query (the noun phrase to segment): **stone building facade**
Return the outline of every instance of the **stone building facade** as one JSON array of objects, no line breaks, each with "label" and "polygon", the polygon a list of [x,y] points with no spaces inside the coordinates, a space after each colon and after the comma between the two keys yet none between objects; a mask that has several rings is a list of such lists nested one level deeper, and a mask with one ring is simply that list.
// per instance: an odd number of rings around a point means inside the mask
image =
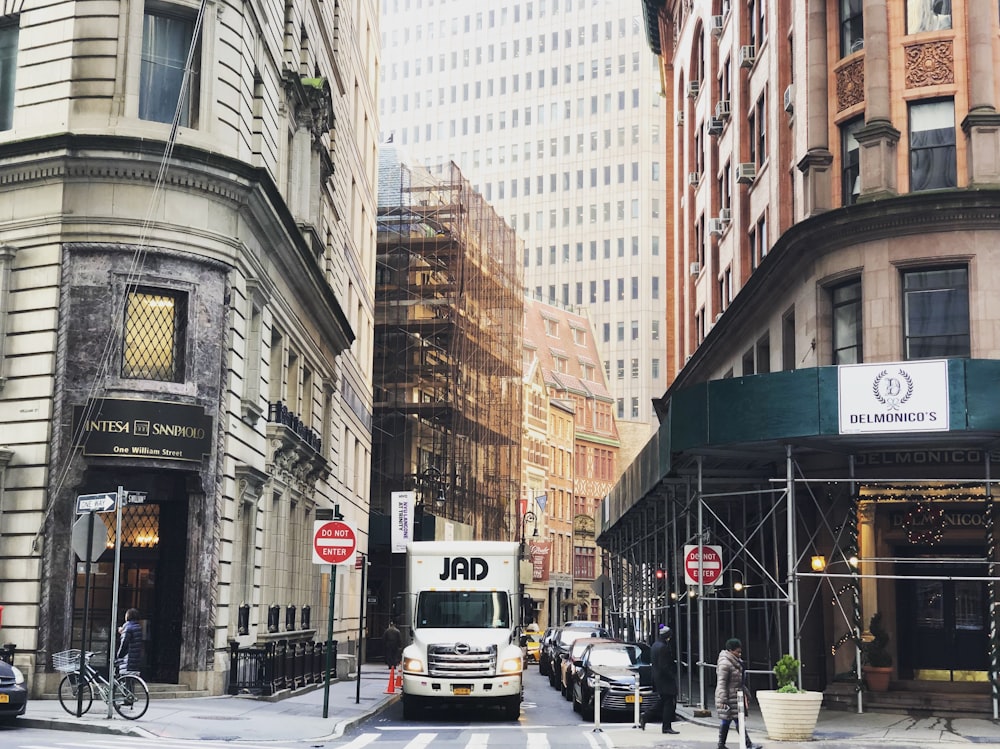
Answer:
[{"label": "stone building facade", "polygon": [[[226,689],[229,643],[245,646],[275,639],[325,639],[330,568],[312,563],[314,521],[340,514],[357,528],[359,552],[367,551],[377,141],[378,13],[375,3],[111,3],[100,12],[72,4],[42,5],[28,1],[6,5],[0,33],[4,57],[0,101],[0,437],[0,601],[4,606],[2,639],[17,646],[16,661],[33,672],[32,689],[39,694],[55,687],[51,653],[80,646],[106,653],[109,631],[127,607],[139,608],[146,642],[143,676],[215,693]],[[133,498],[120,514],[102,513],[108,549],[96,555],[89,579],[74,542],[82,495],[117,495],[120,487]],[[361,571],[337,566],[336,624],[341,653],[354,650],[348,634],[357,631]],[[54,47],[52,21],[58,17],[62,31]]]}]

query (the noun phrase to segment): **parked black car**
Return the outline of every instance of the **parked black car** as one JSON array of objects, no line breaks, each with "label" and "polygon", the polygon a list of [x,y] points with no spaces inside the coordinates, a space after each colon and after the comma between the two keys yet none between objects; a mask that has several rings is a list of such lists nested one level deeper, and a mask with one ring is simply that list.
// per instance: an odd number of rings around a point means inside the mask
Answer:
[{"label": "parked black car", "polygon": [[549,683],[554,688],[561,688],[562,662],[566,657],[571,646],[580,637],[590,637],[611,638],[611,633],[597,622],[588,622],[583,625],[576,623],[567,625],[559,629],[551,639],[548,651],[549,655]]},{"label": "parked black car", "polygon": [[26,710],[27,698],[27,687],[23,673],[19,669],[0,659],[0,720],[7,720],[23,714]]},{"label": "parked black car", "polygon": [[634,711],[636,692],[636,679],[638,679],[641,708],[655,707],[660,698],[653,688],[651,668],[650,648],[642,643],[600,642],[586,649],[577,664],[573,682],[573,708],[588,720],[593,719],[595,684],[600,681],[601,713]]},{"label": "parked black car", "polygon": [[[549,676],[552,683],[553,660],[555,656],[556,639],[564,629],[574,627],[600,627],[599,623],[579,620],[574,620],[552,628],[547,629],[542,642],[539,664],[540,675]],[[558,662],[554,665],[558,666]]]}]

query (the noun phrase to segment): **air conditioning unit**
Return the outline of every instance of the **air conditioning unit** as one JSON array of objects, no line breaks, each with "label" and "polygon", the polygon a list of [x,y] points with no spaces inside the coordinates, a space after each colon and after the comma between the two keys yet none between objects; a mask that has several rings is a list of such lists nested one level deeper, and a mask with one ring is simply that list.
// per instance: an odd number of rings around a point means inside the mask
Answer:
[{"label": "air conditioning unit", "polygon": [[711,136],[717,136],[721,134],[723,130],[723,122],[721,119],[714,117],[710,117],[708,121],[708,134]]},{"label": "air conditioning unit", "polygon": [[731,208],[721,208],[720,211],[719,219],[724,225],[728,225],[731,221]]},{"label": "air conditioning unit", "polygon": [[737,165],[736,174],[736,181],[739,183],[748,184],[753,182],[756,177],[756,164],[752,163],[741,163]]},{"label": "air conditioning unit", "polygon": [[722,317],[723,315],[722,311],[716,315],[714,319],[714,323],[718,323]]},{"label": "air conditioning unit", "polygon": [[724,233],[725,225],[720,218],[711,218],[708,222],[708,231],[710,235],[718,236]]},{"label": "air conditioning unit", "polygon": [[700,184],[700,172],[688,172],[688,185],[696,187]]},{"label": "air conditioning unit", "polygon": [[697,98],[700,90],[700,81],[696,80],[692,80],[687,83],[686,94],[688,98]]},{"label": "air conditioning unit", "polygon": [[721,120],[725,120],[729,118],[730,114],[730,101],[726,99],[717,102],[715,109],[715,117]]},{"label": "air conditioning unit", "polygon": [[721,36],[724,20],[724,16],[720,15],[710,16],[709,27],[712,35],[717,38]]},{"label": "air conditioning unit", "polygon": [[691,263],[690,264],[690,275],[695,276],[699,275],[701,271],[701,263],[696,261]]},{"label": "air conditioning unit", "polygon": [[789,84],[784,91],[783,102],[784,110],[788,113],[792,113],[794,109],[794,89],[793,84]]},{"label": "air conditioning unit", "polygon": [[741,68],[750,68],[754,65],[756,56],[756,49],[754,45],[745,45],[740,47],[739,58],[739,64]]},{"label": "air conditioning unit", "polygon": [[684,110],[677,110],[675,114],[675,126],[682,126],[685,121],[685,114]]}]

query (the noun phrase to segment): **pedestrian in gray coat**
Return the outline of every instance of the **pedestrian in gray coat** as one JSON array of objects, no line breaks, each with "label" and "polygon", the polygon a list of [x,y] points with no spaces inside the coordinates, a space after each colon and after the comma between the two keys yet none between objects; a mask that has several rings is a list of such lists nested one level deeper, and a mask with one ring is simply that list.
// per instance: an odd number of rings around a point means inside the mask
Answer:
[{"label": "pedestrian in gray coat", "polygon": [[[720,727],[717,749],[726,749],[726,742],[731,725],[738,724],[740,691],[746,701],[746,683],[745,666],[742,660],[742,645],[739,639],[732,638],[726,641],[724,649],[720,652],[717,663],[717,681],[715,695],[717,713],[720,720]],[[752,743],[749,734],[745,734],[747,749],[762,749]]]}]

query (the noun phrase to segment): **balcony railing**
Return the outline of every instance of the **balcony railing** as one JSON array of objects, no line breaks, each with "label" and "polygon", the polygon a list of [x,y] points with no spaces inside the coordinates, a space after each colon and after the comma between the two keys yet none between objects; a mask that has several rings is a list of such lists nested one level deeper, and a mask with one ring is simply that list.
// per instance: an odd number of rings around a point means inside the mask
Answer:
[{"label": "balcony railing", "polygon": [[268,416],[268,422],[284,425],[318,453],[322,453],[322,439],[316,431],[304,424],[298,414],[294,413],[282,401],[269,403]]}]

